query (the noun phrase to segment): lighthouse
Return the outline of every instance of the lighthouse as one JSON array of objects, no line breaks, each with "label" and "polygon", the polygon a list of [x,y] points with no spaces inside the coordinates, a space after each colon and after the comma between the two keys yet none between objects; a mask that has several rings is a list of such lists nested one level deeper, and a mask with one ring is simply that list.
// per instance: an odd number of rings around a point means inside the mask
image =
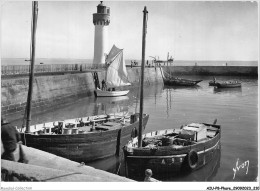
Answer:
[{"label": "lighthouse", "polygon": [[107,32],[108,26],[110,22],[110,8],[105,6],[103,3],[103,1],[101,1],[99,5],[97,7],[97,13],[94,13],[93,16],[93,23],[95,26],[94,48],[94,55],[93,64],[101,64],[105,63],[105,59],[106,57],[105,53],[107,53]]}]

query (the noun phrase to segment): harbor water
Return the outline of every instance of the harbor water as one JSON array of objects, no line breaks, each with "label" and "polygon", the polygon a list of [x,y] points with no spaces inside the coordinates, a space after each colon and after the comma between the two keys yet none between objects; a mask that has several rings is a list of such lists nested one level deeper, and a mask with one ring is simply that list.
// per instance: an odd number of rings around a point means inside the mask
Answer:
[{"label": "harbor water", "polygon": [[[214,87],[208,86],[208,82],[213,78],[206,76],[186,76],[186,78],[195,79],[202,79],[198,86],[190,88],[178,87],[166,87],[162,84],[146,86],[144,89],[144,113],[148,113],[150,116],[145,132],[163,129],[178,128],[182,125],[194,122],[200,122],[211,123],[217,118],[217,124],[222,126],[221,137],[221,146],[214,159],[210,163],[198,170],[181,176],[162,175],[161,181],[211,181],[215,182],[224,181],[256,181],[258,174],[258,79],[247,77],[236,77],[218,76],[216,80],[238,80],[242,81],[242,88],[222,89],[214,89]],[[100,98],[90,97],[78,100],[70,104],[63,107],[59,107],[36,115],[32,115],[32,120],[31,124],[41,123],[49,121],[53,121],[99,114],[118,112],[139,112],[139,88],[131,89],[131,92],[126,96],[115,98]],[[108,171],[125,177],[125,171],[123,157],[119,157],[112,157],[86,164],[96,168]],[[22,122],[21,120],[12,121],[14,125],[21,126]]]}]

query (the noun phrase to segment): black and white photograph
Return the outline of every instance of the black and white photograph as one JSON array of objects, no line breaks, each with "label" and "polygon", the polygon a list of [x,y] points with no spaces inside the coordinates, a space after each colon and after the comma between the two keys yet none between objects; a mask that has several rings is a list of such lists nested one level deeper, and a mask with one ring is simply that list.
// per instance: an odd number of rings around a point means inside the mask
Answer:
[{"label": "black and white photograph", "polygon": [[34,1],[26,0],[12,1],[2,0],[1,6],[1,190],[139,190],[259,190],[259,134],[258,111],[259,14],[259,1],[137,1],[72,1]]}]

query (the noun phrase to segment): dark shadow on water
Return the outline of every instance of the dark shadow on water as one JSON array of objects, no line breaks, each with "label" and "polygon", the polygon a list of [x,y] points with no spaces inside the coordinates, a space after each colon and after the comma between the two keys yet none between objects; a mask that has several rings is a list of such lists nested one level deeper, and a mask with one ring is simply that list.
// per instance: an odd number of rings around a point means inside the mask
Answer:
[{"label": "dark shadow on water", "polygon": [[120,169],[120,163],[123,162],[119,160],[122,158],[115,156],[111,156],[113,157],[104,158],[106,159],[99,160],[92,162],[87,163],[86,165],[93,167],[97,169],[103,170],[114,174],[117,174],[119,167]]},{"label": "dark shadow on water", "polygon": [[201,89],[203,88],[199,85],[189,86],[171,86],[165,85],[164,84],[163,89],[171,89],[175,90],[180,89],[185,89],[190,90],[188,89],[192,90],[196,90]]},{"label": "dark shadow on water", "polygon": [[97,102],[104,103],[118,103],[123,102],[130,99],[129,98],[128,96],[119,96],[117,97],[99,97],[95,98],[96,103]]}]

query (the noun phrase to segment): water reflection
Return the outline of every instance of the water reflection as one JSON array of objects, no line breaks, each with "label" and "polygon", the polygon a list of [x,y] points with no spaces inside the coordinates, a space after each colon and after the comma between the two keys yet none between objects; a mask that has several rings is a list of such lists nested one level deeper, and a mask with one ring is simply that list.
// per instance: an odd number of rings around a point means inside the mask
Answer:
[{"label": "water reflection", "polygon": [[233,88],[220,88],[214,87],[213,89],[213,93],[216,94],[235,94],[242,95],[242,89],[241,87]]},{"label": "water reflection", "polygon": [[175,89],[173,90],[181,89],[194,90],[198,90],[203,88],[199,85],[189,86],[172,86],[164,85],[163,89]]},{"label": "water reflection", "polygon": [[124,160],[123,162],[122,157],[114,156],[106,158],[105,159],[99,160],[92,162],[86,164],[86,165],[91,166],[95,168],[103,170],[111,173],[116,174],[123,176],[124,176],[125,172],[124,171]]},{"label": "water reflection", "polygon": [[122,96],[118,97],[99,97],[95,99],[95,112],[93,113],[97,113],[101,114],[102,113],[107,114],[121,112],[128,112],[128,103],[129,97],[127,96]]}]

